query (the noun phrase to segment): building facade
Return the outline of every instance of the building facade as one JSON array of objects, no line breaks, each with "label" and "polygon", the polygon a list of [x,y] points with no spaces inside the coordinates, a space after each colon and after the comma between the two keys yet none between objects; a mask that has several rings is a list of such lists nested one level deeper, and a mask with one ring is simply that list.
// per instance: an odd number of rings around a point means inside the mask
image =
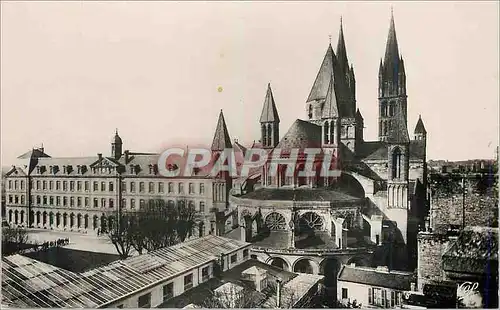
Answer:
[{"label": "building facade", "polygon": [[[231,186],[231,180],[227,178],[211,177],[207,171],[201,171],[190,176],[166,177],[159,173],[158,164],[159,154],[131,152],[123,149],[122,140],[117,131],[111,141],[110,156],[101,155],[76,158],[50,157],[43,148],[36,148],[18,157],[18,164],[12,166],[5,176],[6,192],[6,214],[7,222],[12,225],[55,230],[72,231],[93,234],[109,231],[117,214],[136,211],[152,203],[161,202],[170,205],[181,205],[197,210],[197,223],[194,235],[201,236],[223,230],[225,216],[219,217],[226,211],[228,197]],[[221,113],[214,139],[214,152],[219,146],[219,132],[225,128],[225,123]],[[174,169],[182,169],[174,164]]]}]

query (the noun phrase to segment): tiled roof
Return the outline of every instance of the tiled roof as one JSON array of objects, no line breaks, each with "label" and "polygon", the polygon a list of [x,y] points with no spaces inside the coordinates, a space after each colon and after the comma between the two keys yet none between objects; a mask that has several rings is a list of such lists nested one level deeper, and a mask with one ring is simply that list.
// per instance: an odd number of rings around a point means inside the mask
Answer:
[{"label": "tiled roof", "polygon": [[359,148],[356,154],[360,159],[371,160],[388,160],[388,151],[387,144],[382,141],[366,141],[361,143]]},{"label": "tiled roof", "polygon": [[282,189],[280,188],[261,188],[257,190],[246,194],[240,197],[246,199],[271,200],[290,201],[353,201],[360,199],[343,192],[331,189],[313,188]]},{"label": "tiled roof", "polygon": [[268,86],[263,108],[261,115],[260,120],[261,123],[268,122],[280,122],[279,116],[277,110],[272,92],[270,85],[269,83]]},{"label": "tiled roof", "polygon": [[442,258],[444,270],[453,272],[464,273],[485,274],[491,272],[490,270],[498,271],[498,228],[482,227],[468,227],[462,231],[456,241],[445,253]]},{"label": "tiled roof", "polygon": [[298,148],[296,149],[315,148],[321,147],[321,127],[312,123],[305,121],[297,119],[292,125],[288,131],[278,144],[276,148],[288,150]]},{"label": "tiled roof", "polygon": [[411,141],[410,142],[410,151],[409,149],[410,155],[410,160],[413,159],[422,159],[422,161],[425,157],[426,149],[425,142],[421,140],[413,140]]},{"label": "tiled roof", "polygon": [[338,276],[338,281],[343,281],[364,284],[372,286],[390,288],[401,290],[410,290],[411,286],[410,284],[412,280],[412,273],[399,271],[389,271],[377,270],[377,268],[365,267],[359,267],[348,265],[344,265],[341,269]]},{"label": "tiled roof", "polygon": [[202,264],[216,259],[219,254],[232,252],[248,245],[248,243],[210,235],[205,237],[192,240],[169,248],[165,248],[117,262],[79,274],[59,268],[19,255],[4,257],[2,267],[2,303],[24,307],[102,307],[131,293],[144,289],[156,281],[164,280]]}]

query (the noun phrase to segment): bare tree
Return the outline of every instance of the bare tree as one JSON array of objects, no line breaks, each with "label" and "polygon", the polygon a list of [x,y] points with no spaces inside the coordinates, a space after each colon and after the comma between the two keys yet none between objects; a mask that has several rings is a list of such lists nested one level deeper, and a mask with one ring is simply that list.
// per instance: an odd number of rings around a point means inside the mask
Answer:
[{"label": "bare tree", "polygon": [[115,224],[109,235],[111,241],[115,246],[118,252],[121,257],[127,257],[133,247],[141,255],[145,250],[152,251],[164,247],[170,246],[184,241],[187,237],[191,236],[197,217],[197,213],[194,206],[187,205],[185,199],[179,199],[176,204],[168,204],[161,198],[151,199],[137,211],[124,213],[116,215]]},{"label": "bare tree", "polygon": [[7,255],[19,252],[28,241],[28,235],[27,231],[23,228],[17,227],[4,227],[2,230],[2,251],[4,255],[8,254]]},{"label": "bare tree", "polygon": [[255,308],[259,307],[260,302],[263,298],[255,291],[250,289],[236,286],[229,286],[225,289],[220,291],[210,290],[207,298],[203,302],[201,306],[204,308]]}]

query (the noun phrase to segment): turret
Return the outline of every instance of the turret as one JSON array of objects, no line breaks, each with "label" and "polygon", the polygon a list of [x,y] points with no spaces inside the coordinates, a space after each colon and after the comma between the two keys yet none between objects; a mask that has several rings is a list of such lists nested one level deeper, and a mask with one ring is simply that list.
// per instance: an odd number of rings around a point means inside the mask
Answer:
[{"label": "turret", "polygon": [[123,145],[122,140],[118,134],[118,130],[116,129],[114,137],[112,138],[111,145],[111,157],[117,160],[121,157],[122,153],[122,149]]},{"label": "turret", "polygon": [[416,125],[414,132],[414,139],[417,140],[426,140],[427,131],[426,130],[422,120],[421,115],[419,115],[419,118]]}]

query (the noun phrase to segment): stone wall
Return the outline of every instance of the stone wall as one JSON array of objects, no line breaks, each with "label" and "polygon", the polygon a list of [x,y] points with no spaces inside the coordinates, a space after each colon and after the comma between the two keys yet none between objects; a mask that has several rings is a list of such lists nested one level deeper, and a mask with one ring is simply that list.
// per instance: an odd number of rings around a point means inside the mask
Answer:
[{"label": "stone wall", "polygon": [[417,267],[418,287],[419,291],[423,291],[423,286],[428,283],[444,281],[445,275],[442,266],[442,256],[446,250],[451,241],[448,236],[425,232],[421,232],[418,236],[417,241],[418,258]]},{"label": "stone wall", "polygon": [[[433,197],[431,205],[431,227],[433,232],[438,233],[445,233],[450,225],[457,225],[462,226],[463,214],[463,199],[462,195],[453,195],[455,196],[441,197]],[[498,227],[497,221],[493,221],[498,217],[498,207],[497,202],[493,197],[481,195],[471,194],[466,196],[465,201],[465,222],[466,226],[488,226]]]}]

